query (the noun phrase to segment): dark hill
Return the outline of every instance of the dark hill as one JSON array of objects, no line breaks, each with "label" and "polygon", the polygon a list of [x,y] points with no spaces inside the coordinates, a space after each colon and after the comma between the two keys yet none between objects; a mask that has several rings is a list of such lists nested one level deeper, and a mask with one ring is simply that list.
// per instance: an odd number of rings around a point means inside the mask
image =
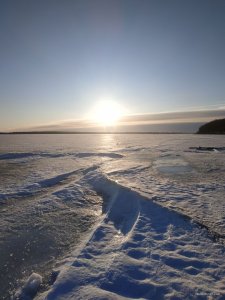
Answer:
[{"label": "dark hill", "polygon": [[197,133],[200,134],[225,134],[225,119],[218,119],[220,120],[215,120],[205,124],[200,127]]}]

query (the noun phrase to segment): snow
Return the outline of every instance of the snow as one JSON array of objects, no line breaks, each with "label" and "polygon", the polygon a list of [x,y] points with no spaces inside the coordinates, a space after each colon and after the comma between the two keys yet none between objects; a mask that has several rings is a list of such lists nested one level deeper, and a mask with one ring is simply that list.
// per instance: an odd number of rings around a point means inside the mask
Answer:
[{"label": "snow", "polygon": [[225,263],[224,259],[225,243],[225,187],[224,182],[225,160],[225,140],[220,136],[170,135],[92,135],[88,136],[25,137],[23,143],[17,140],[9,146],[0,144],[0,170],[1,174],[0,191],[1,214],[0,227],[0,266],[2,270],[0,277],[0,289],[3,299],[7,299],[10,285],[10,294],[17,292],[17,299],[206,299],[224,299],[225,291]]},{"label": "snow", "polygon": [[36,294],[38,290],[38,289],[42,282],[42,277],[38,274],[34,273],[33,272],[29,278],[22,288],[18,291],[16,293],[14,297],[14,300],[31,300]]},{"label": "snow", "polygon": [[78,255],[74,259],[70,266],[65,268],[59,275],[49,293],[36,299],[169,299],[196,299],[202,295],[206,298],[211,296],[215,299],[221,299],[225,292],[225,274],[224,247],[220,244],[213,241],[207,230],[203,229],[188,219],[179,214],[161,206],[132,190],[117,184],[97,172],[88,173],[87,179],[95,189],[102,189],[101,193],[109,193],[110,201],[107,213]]}]

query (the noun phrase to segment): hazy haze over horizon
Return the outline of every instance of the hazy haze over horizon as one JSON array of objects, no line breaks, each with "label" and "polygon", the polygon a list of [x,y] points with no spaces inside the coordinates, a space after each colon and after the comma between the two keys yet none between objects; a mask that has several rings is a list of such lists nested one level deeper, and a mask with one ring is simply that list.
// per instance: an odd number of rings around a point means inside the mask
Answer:
[{"label": "hazy haze over horizon", "polygon": [[194,111],[172,112],[153,114],[145,114],[127,115],[121,116],[117,123],[113,126],[103,126],[89,119],[66,120],[30,127],[20,128],[13,130],[18,132],[22,131],[46,131],[91,132],[184,132],[195,133],[201,125],[214,119],[225,118],[225,110],[221,108],[221,109]]}]

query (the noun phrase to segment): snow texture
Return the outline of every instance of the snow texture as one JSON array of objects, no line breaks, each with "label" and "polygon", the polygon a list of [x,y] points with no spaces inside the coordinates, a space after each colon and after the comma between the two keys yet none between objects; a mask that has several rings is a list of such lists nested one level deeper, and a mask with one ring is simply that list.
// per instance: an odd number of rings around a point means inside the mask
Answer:
[{"label": "snow texture", "polygon": [[225,298],[225,203],[224,199],[225,191],[224,177],[225,165],[225,141],[220,136],[168,135],[103,135],[79,136],[75,138],[71,136],[25,136],[23,142],[16,138],[9,142],[10,137],[4,136],[0,148],[0,207],[1,213],[0,230],[0,292],[3,299],[9,299],[14,293],[14,299],[58,300],[65,299],[187,299],[221,300]]}]

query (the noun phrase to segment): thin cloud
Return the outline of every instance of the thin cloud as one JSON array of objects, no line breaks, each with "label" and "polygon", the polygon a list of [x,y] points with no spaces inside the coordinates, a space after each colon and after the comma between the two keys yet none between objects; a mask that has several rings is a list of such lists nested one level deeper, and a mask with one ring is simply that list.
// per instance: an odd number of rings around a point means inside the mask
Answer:
[{"label": "thin cloud", "polygon": [[225,116],[225,109],[218,109],[216,110],[208,110],[190,111],[161,113],[155,114],[146,114],[128,115],[121,118],[120,122],[121,124],[136,123],[141,123],[139,124],[146,123],[152,124],[159,123],[182,122],[206,122],[212,119],[217,118],[224,118]]},{"label": "thin cloud", "polygon": [[[129,131],[138,130],[142,131],[145,127],[145,131],[152,128],[157,131],[157,128],[158,127],[152,125],[160,125],[158,128],[163,128],[162,125],[167,125],[168,132],[172,129],[176,123],[176,128],[179,128],[179,124],[186,124],[186,129],[190,123],[190,129],[194,127],[191,124],[197,124],[195,127],[200,124],[216,119],[221,118],[225,118],[225,107],[223,110],[222,106],[220,109],[189,111],[171,112],[152,114],[144,114],[126,115],[122,116],[116,126],[110,129],[112,129],[119,132],[124,130]],[[104,128],[98,124],[88,119],[80,119],[76,120],[65,120],[49,124],[45,124],[24,129],[16,130],[19,131],[91,131],[102,131]],[[194,130],[190,130],[191,132]]]}]

